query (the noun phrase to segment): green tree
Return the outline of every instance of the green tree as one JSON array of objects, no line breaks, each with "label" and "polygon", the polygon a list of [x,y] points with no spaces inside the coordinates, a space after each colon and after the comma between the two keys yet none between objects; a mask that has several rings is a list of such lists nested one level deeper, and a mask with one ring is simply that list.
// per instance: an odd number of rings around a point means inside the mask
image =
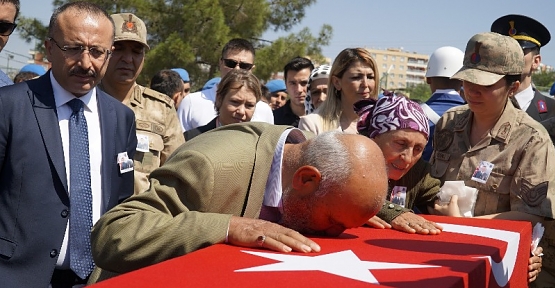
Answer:
[{"label": "green tree", "polygon": [[532,81],[538,90],[543,91],[549,91],[549,90],[551,86],[555,81],[555,71],[540,71],[542,72],[534,73],[532,75]]},{"label": "green tree", "polygon": [[415,85],[411,86],[410,86],[406,88],[405,92],[410,98],[410,99],[418,101],[423,102],[427,101],[430,97],[432,93],[430,88],[428,84],[424,83],[423,83]]},{"label": "green tree", "polygon": [[[243,38],[251,40],[257,49],[255,75],[266,81],[273,73],[281,71],[288,60],[296,56],[307,56],[317,62],[324,62],[321,47],[328,45],[332,35],[332,26],[324,25],[317,35],[312,35],[310,30],[306,28],[297,33],[269,41],[260,38],[263,33],[270,29],[277,31],[289,31],[303,19],[306,9],[317,0],[88,0],[99,5],[111,13],[130,12],[139,16],[147,26],[150,49],[147,53],[144,68],[138,81],[142,84],[147,84],[151,76],[162,68],[185,67],[190,73],[194,90],[201,87],[205,81],[218,75],[218,64],[223,45],[233,38]],[[44,39],[47,33],[47,27],[38,21],[21,17],[21,32],[23,38],[30,42],[33,38]],[[54,7],[76,0],[53,0]]]}]

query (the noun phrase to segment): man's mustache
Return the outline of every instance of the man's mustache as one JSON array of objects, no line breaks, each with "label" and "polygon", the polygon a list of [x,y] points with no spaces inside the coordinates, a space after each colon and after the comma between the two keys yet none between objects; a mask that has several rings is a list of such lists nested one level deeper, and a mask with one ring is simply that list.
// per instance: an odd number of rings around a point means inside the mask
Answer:
[{"label": "man's mustache", "polygon": [[93,70],[89,69],[90,70],[86,70],[80,67],[75,67],[71,69],[70,70],[69,72],[70,76],[76,76],[91,77],[95,78],[97,77],[97,73]]}]

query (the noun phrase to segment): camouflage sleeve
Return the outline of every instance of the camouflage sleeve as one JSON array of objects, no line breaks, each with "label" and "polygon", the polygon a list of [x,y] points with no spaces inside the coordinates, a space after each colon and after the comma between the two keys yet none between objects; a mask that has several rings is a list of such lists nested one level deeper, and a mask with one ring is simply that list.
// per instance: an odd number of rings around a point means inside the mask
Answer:
[{"label": "camouflage sleeve", "polygon": [[555,209],[553,205],[555,198],[555,149],[553,144],[547,136],[537,134],[532,136],[526,146],[513,180],[511,187],[511,210],[514,210],[548,218],[553,218]]},{"label": "camouflage sleeve", "polygon": [[167,110],[166,119],[166,133],[163,139],[164,143],[164,147],[161,152],[160,159],[160,166],[162,166],[171,154],[180,146],[185,142],[184,136],[178,119],[176,111],[172,104]]}]

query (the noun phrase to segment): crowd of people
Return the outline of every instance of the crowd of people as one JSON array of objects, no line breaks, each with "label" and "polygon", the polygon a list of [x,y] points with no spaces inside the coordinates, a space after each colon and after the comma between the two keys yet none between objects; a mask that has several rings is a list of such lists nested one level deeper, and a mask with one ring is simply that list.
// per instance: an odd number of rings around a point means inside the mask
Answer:
[{"label": "crowd of people", "polygon": [[[314,235],[338,236],[346,229],[362,226],[431,235],[440,234],[443,227],[421,216],[427,214],[463,217],[454,195],[447,204],[438,202],[437,194],[445,181],[463,180],[465,185],[479,190],[472,217],[518,220],[544,224],[546,233],[528,261],[528,276],[531,287],[555,287],[555,227],[554,223],[555,177],[555,101],[536,91],[530,78],[541,62],[540,49],[550,41],[550,32],[538,21],[522,15],[506,15],[494,21],[489,32],[476,34],[468,41],[465,51],[445,45],[431,54],[425,78],[433,93],[424,104],[390,91],[381,92],[377,63],[365,48],[347,48],[340,52],[331,65],[317,66],[307,57],[294,57],[283,68],[283,79],[259,79],[254,75],[256,50],[247,39],[235,38],[224,45],[218,65],[220,75],[192,94],[189,74],[184,68],[166,68],[152,76],[149,88],[137,84],[149,46],[145,23],[133,13],[110,14],[93,3],[72,2],[56,8],[50,20],[44,49],[52,67],[47,71],[40,65],[26,65],[13,81],[0,70],[0,202],[0,278],[6,287],[72,287],[97,282],[219,243],[247,247],[258,247],[283,252],[319,252],[321,247],[307,236]],[[15,28],[19,9],[19,0],[0,0],[0,52]]]}]

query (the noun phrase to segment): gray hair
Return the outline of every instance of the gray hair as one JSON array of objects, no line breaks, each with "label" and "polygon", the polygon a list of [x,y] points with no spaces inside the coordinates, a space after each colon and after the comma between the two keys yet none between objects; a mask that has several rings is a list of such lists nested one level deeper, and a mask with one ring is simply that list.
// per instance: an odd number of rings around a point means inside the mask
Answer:
[{"label": "gray hair", "polygon": [[352,165],[348,151],[344,143],[338,137],[344,133],[337,131],[331,131],[320,134],[314,138],[306,145],[306,149],[302,154],[300,161],[300,165],[309,165],[318,169],[322,176],[319,188],[315,196],[321,197],[328,193],[332,187],[343,186],[350,175],[350,168]]}]

